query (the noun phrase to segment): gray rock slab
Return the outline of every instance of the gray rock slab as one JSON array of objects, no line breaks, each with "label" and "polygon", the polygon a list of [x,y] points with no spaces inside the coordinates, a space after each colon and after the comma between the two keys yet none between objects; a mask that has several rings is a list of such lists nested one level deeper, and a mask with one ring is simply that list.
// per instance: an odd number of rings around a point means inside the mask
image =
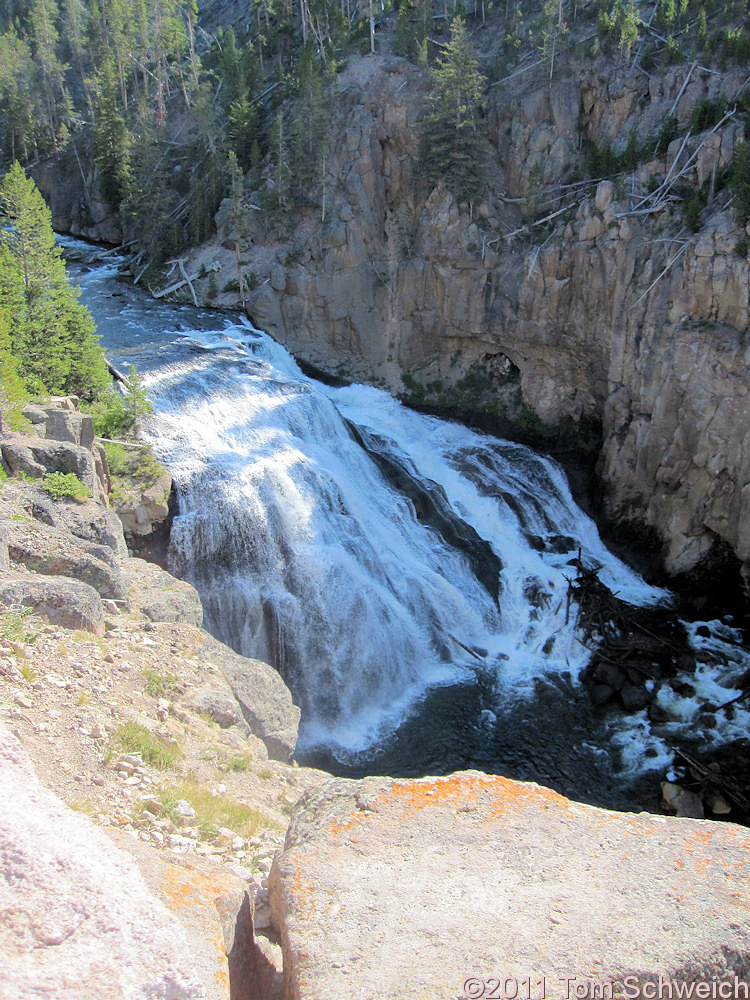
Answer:
[{"label": "gray rock slab", "polygon": [[23,472],[33,477],[39,477],[50,472],[73,473],[90,489],[93,499],[99,499],[99,489],[94,459],[91,451],[77,444],[22,435],[13,435],[0,442],[0,450],[4,461],[13,472]]},{"label": "gray rock slab", "polygon": [[192,973],[192,957],[179,923],[149,891],[134,863],[89,819],[70,810],[54,794],[40,785],[22,744],[0,726],[0,801],[5,804],[0,813],[0,1000],[198,1000],[206,991]]},{"label": "gray rock slab", "polygon": [[203,610],[198,593],[192,585],[173,576],[155,564],[138,558],[129,558],[123,561],[121,569],[129,599],[133,605],[152,621],[176,622],[194,625],[200,628],[203,620]]},{"label": "gray rock slab", "polygon": [[37,483],[14,480],[6,483],[0,496],[0,511],[7,517],[25,516],[68,532],[80,539],[110,549],[116,558],[127,557],[127,549],[121,524],[115,512],[94,502],[82,503],[54,501]]},{"label": "gray rock slab", "polygon": [[79,539],[68,531],[36,521],[21,521],[7,521],[5,527],[9,557],[12,562],[41,574],[70,577],[93,587],[102,597],[123,601],[126,597],[126,589],[112,550],[107,547]]},{"label": "gray rock slab", "polygon": [[63,577],[44,577],[33,574],[24,575],[10,573],[0,580],[0,605],[7,607],[19,606],[32,608],[35,613],[47,618],[51,623],[66,628],[84,630],[100,636],[104,634],[105,628],[103,609],[100,596],[94,588],[85,583]]},{"label": "gray rock slab", "polygon": [[190,703],[193,709],[207,716],[221,727],[226,728],[239,724],[244,725],[244,719],[239,703],[229,692],[211,687],[206,687],[201,689],[195,694]]},{"label": "gray rock slab", "polygon": [[208,638],[203,650],[204,657],[221,668],[241,708],[244,719],[253,734],[264,742],[271,759],[288,762],[296,746],[300,714],[299,708],[293,704],[291,694],[278,672],[267,663],[241,656],[213,638]]},{"label": "gray rock slab", "polygon": [[[554,1000],[578,996],[648,996],[660,977],[680,983],[724,983],[725,996],[739,997],[750,973],[750,830],[730,824],[608,811],[575,803],[539,786],[467,771],[443,778],[335,780],[304,796],[295,808],[283,852],[274,862],[270,881],[273,923],[281,936],[287,997],[296,1000],[430,1000],[513,995]],[[594,991],[599,981],[607,986],[604,994]]]}]

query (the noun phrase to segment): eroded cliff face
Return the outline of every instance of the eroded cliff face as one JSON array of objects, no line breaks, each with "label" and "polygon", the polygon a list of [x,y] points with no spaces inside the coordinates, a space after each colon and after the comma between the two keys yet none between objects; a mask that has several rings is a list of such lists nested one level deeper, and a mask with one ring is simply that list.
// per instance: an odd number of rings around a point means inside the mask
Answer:
[{"label": "eroded cliff face", "polygon": [[[750,441],[748,437],[748,262],[736,245],[745,234],[734,222],[727,193],[713,200],[696,235],[686,229],[674,191],[662,200],[648,192],[670,175],[686,185],[716,184],[745,133],[741,115],[730,116],[719,129],[684,138],[693,110],[705,98],[737,97],[744,81],[740,74],[711,75],[684,64],[659,77],[598,63],[563,67],[551,86],[539,66],[492,87],[487,111],[494,151],[488,199],[480,205],[457,205],[445,189],[421,190],[416,163],[418,119],[426,80],[412,64],[388,55],[355,59],[338,80],[324,210],[312,210],[282,225],[270,225],[249,209],[252,236],[243,239],[230,229],[228,211],[218,213],[219,240],[194,254],[192,271],[212,264],[219,289],[236,275],[235,243],[239,240],[243,265],[258,281],[245,304],[252,319],[301,358],[329,372],[374,382],[429,406],[495,413],[499,430],[527,424],[543,430],[591,420],[603,427],[599,466],[609,518],[649,524],[664,542],[666,569],[677,574],[699,565],[720,538],[744,561],[750,561]],[[632,130],[643,144],[673,112],[682,132],[661,155],[641,164],[624,183],[570,184],[585,139],[622,145]],[[554,213],[555,229],[542,232],[523,225]],[[237,294],[218,294],[217,304],[237,304]],[[207,295],[207,278],[195,282],[199,294]]]}]

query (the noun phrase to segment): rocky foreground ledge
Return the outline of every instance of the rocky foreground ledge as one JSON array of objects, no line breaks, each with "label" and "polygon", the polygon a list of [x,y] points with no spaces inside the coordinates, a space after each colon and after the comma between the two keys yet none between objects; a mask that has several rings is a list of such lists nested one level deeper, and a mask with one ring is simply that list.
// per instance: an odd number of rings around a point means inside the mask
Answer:
[{"label": "rocky foreground ledge", "polygon": [[689,996],[747,997],[750,984],[750,836],[744,827],[645,814],[624,814],[578,804],[539,786],[467,771],[442,778],[402,781],[388,779],[336,780],[306,794],[296,807],[282,852],[271,871],[271,908],[282,942],[286,996],[298,1000],[451,1000],[481,998],[655,997],[660,980],[695,985]]}]

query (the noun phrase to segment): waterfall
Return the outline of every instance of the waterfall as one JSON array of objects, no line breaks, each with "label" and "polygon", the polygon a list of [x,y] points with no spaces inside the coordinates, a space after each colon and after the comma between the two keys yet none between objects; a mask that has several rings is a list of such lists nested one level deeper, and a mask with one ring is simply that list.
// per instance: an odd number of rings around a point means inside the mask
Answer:
[{"label": "waterfall", "polygon": [[261,332],[237,323],[223,331],[192,331],[180,339],[177,359],[146,374],[156,411],[148,429],[158,454],[171,467],[181,507],[172,529],[172,556],[176,571],[199,589],[208,629],[245,655],[267,660],[278,668],[303,711],[302,743],[331,742],[355,751],[371,744],[386,727],[394,727],[426,687],[453,682],[468,671],[486,670],[506,697],[519,697],[540,675],[566,673],[575,678],[588,657],[576,638],[566,593],[579,547],[585,564],[601,566],[600,578],[626,600],[642,603],[662,598],[605,549],[592,522],[574,504],[561,469],[528,449],[405,408],[383,391],[363,386],[329,388],[305,376],[285,350]]}]

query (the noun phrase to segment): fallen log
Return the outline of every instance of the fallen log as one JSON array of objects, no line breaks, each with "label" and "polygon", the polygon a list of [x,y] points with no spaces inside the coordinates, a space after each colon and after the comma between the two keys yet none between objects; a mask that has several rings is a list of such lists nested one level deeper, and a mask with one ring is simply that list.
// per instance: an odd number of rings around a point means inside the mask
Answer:
[{"label": "fallen log", "polygon": [[[152,294],[154,298],[159,299],[178,290],[187,284],[190,285],[192,281],[198,278],[198,274],[196,273],[191,276],[184,275],[185,277],[162,290],[154,292]],[[195,294],[193,290],[193,296],[195,299]],[[198,304],[196,299],[196,305]]]}]

